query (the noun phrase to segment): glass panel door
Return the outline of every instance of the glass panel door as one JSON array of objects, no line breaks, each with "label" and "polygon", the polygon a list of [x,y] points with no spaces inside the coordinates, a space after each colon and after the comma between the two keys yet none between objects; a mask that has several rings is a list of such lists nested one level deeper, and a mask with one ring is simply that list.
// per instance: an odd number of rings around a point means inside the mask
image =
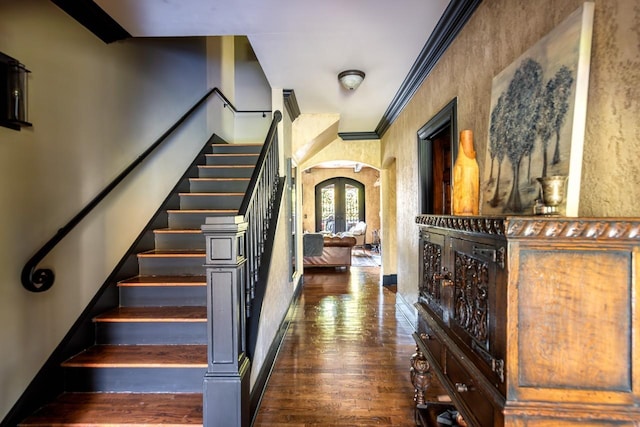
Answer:
[{"label": "glass panel door", "polygon": [[354,226],[360,221],[360,210],[359,197],[360,193],[358,188],[354,186],[349,184],[345,184],[345,192],[344,190],[345,198],[345,230],[349,230]]},{"label": "glass panel door", "polygon": [[365,199],[364,184],[352,179],[343,177],[339,177],[326,180],[318,184],[315,189],[316,197],[316,231],[323,232],[337,233],[346,231],[355,225],[360,221],[364,221],[365,217]]},{"label": "glass panel door", "polygon": [[321,188],[321,194],[320,198],[321,202],[321,227],[319,231],[324,231],[333,233],[336,232],[335,227],[336,208],[335,203],[336,198],[335,195],[336,186],[332,183]]}]

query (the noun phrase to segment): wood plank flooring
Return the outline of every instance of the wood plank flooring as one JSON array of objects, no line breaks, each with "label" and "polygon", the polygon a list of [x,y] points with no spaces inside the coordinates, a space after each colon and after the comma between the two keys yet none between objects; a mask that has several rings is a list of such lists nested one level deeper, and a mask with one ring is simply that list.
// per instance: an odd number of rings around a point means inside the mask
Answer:
[{"label": "wood plank flooring", "polygon": [[[287,332],[255,420],[253,427],[292,426],[386,426],[415,427],[413,393],[409,375],[409,360],[415,349],[411,326],[396,310],[393,288],[380,286],[379,267],[352,267],[349,271],[321,268],[305,271],[303,288],[290,327]],[[69,393],[62,396],[60,405],[43,408],[29,420],[28,426],[94,426],[108,418],[110,425],[171,426],[202,425],[202,394],[193,394]],[[201,349],[195,359],[191,351],[181,357],[162,360],[166,364],[207,366],[205,346],[187,346]],[[83,363],[93,363],[101,367],[115,364],[108,358],[99,357],[89,352],[82,355]],[[144,352],[130,353],[126,363],[134,365],[145,361]],[[444,393],[434,378],[429,400]],[[106,355],[121,351],[130,351],[112,346],[103,346]]]},{"label": "wood plank flooring", "polygon": [[412,328],[400,314],[396,314],[395,293],[380,284],[379,267],[351,267],[350,271],[342,272],[327,268],[305,269],[304,287],[292,321],[265,392],[254,425],[255,427],[282,426],[415,426],[413,396],[414,392],[409,375],[409,359],[415,351],[415,344],[411,336]]},{"label": "wood plank flooring", "polygon": [[73,426],[84,427],[105,426],[103,420],[109,420],[109,426],[124,426],[149,427],[162,425],[175,427],[184,426],[202,426],[202,394],[196,393],[171,394],[153,393],[144,394],[138,393],[67,393],[61,396],[57,405],[45,407],[32,416],[25,425],[32,427],[52,427]]}]

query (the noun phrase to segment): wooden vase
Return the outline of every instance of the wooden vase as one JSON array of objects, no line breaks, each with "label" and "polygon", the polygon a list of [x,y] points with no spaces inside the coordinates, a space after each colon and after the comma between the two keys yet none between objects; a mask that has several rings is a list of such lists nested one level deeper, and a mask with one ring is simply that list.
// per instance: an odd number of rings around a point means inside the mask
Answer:
[{"label": "wooden vase", "polygon": [[473,144],[473,132],[470,130],[462,130],[460,134],[459,148],[453,171],[453,205],[452,207],[454,215],[478,215],[479,211],[479,169]]}]

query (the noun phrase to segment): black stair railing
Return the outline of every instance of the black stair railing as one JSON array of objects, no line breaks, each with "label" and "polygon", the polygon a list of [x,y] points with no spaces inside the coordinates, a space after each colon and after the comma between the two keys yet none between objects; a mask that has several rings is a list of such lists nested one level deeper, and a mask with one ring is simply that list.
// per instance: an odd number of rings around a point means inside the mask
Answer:
[{"label": "black stair railing", "polygon": [[248,427],[250,423],[250,354],[247,350],[255,335],[249,336],[248,324],[259,320],[273,245],[274,235],[284,179],[279,176],[279,147],[277,135],[277,125],[282,119],[281,111],[274,111],[270,126],[238,212],[231,215],[208,217],[202,227],[207,249],[205,262],[207,285],[207,331],[208,337],[207,368],[203,381],[203,425],[210,427]]},{"label": "black stair railing", "polygon": [[268,227],[272,216],[274,203],[279,181],[279,151],[277,137],[277,125],[282,119],[282,114],[279,110],[275,112],[263,146],[238,213],[248,225],[245,240],[245,253],[247,258],[246,267],[245,300],[247,317],[251,317],[251,307],[255,294],[255,288],[259,278],[258,273],[261,263],[261,257],[265,250]]},{"label": "black stair railing", "polygon": [[168,129],[146,150],[137,158],[78,213],[36,252],[27,262],[21,271],[21,281],[24,288],[32,292],[44,292],[53,286],[55,279],[55,275],[52,269],[48,268],[37,269],[38,265],[69,232],[79,223],[138,166],[154,151],[166,141],[168,137],[179,127],[213,94],[217,95],[224,101],[224,107],[229,106],[234,113],[260,113],[264,115],[272,110],[238,110],[218,88],[214,87],[203,96],[182,116]]},{"label": "black stair railing", "polygon": [[261,113],[262,117],[266,117],[266,113],[271,113],[272,110],[238,110],[224,94],[217,88],[213,88],[213,92],[215,92],[223,101],[223,105],[226,109],[227,105],[234,113]]}]

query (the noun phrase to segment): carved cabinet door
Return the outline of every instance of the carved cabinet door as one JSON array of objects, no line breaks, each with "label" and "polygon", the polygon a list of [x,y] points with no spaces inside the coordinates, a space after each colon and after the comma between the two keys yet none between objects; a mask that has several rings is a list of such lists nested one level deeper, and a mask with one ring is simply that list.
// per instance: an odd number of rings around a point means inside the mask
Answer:
[{"label": "carved cabinet door", "polygon": [[422,230],[420,234],[420,255],[419,298],[422,303],[426,305],[437,314],[441,319],[448,310],[444,306],[445,302],[443,295],[441,283],[443,275],[447,275],[448,269],[447,265],[448,259],[448,252],[445,247],[446,235],[428,231]]},{"label": "carved cabinet door", "polygon": [[485,373],[499,389],[504,389],[504,363],[506,352],[506,332],[504,327],[506,312],[506,247],[504,242],[488,240],[482,241],[451,237],[450,265],[452,269],[449,323],[451,329],[460,339],[484,368]]}]

